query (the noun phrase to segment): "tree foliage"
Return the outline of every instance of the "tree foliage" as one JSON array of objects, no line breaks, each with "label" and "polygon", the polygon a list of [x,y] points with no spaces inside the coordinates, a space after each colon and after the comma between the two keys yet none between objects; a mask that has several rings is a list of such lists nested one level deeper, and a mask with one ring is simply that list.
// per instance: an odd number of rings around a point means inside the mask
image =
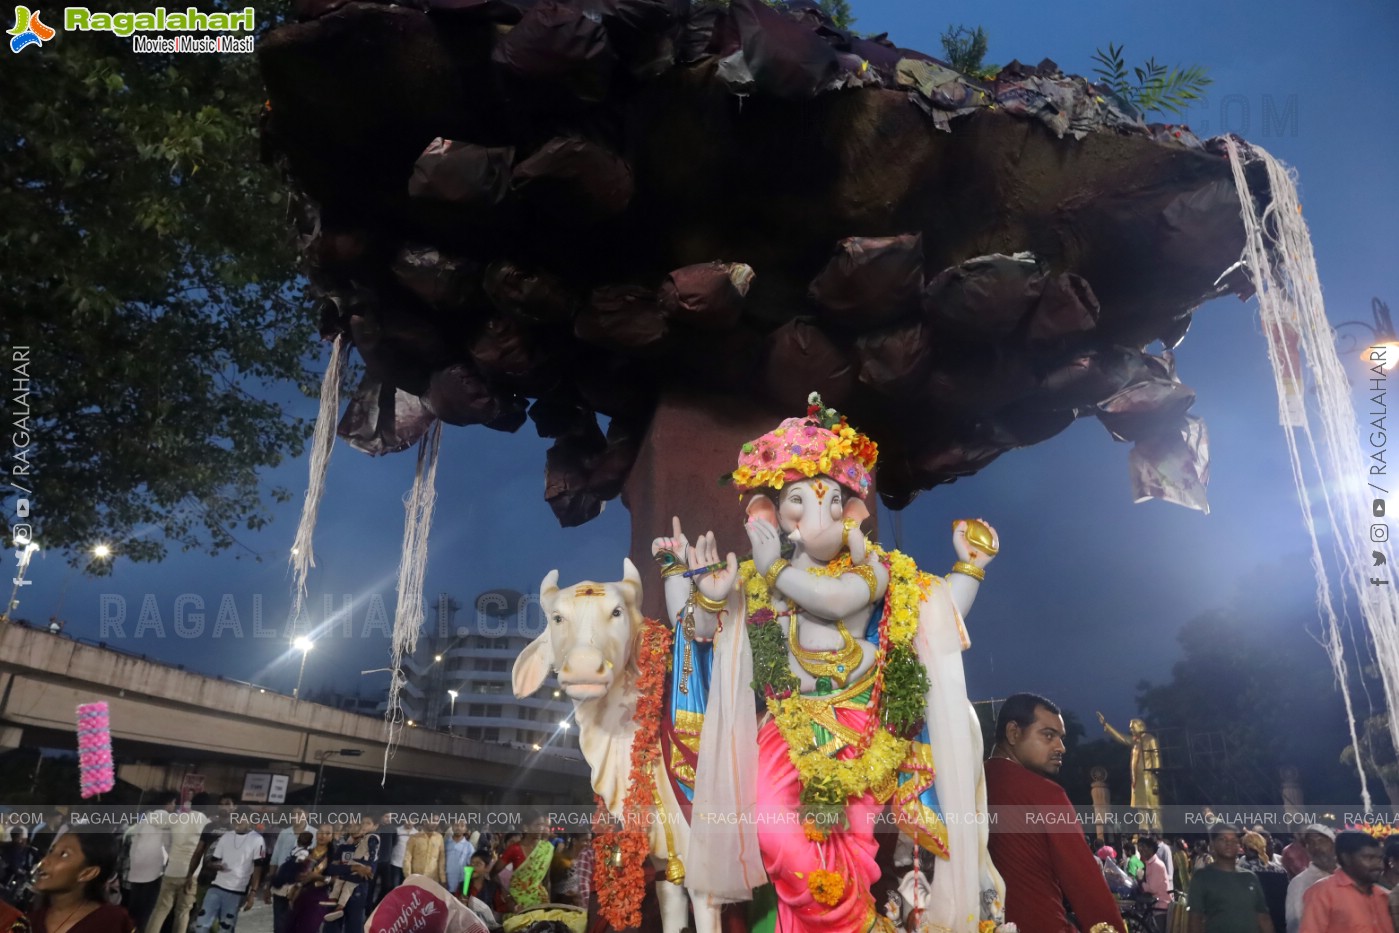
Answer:
[{"label": "tree foliage", "polygon": [[819,0],[818,6],[833,22],[837,27],[849,30],[857,20],[852,14],[848,0]]},{"label": "tree foliage", "polygon": [[[1362,763],[1368,773],[1378,777],[1386,788],[1399,785],[1399,756],[1396,752],[1390,728],[1390,713],[1384,712],[1369,716],[1357,729]],[[1349,743],[1342,752],[1341,762],[1354,766],[1357,746]],[[1391,804],[1399,802],[1391,799]]]},{"label": "tree foliage", "polygon": [[1123,57],[1124,46],[1109,44],[1107,50],[1097,49],[1092,58],[1099,65],[1093,70],[1110,89],[1145,113],[1158,112],[1182,115],[1191,103],[1200,99],[1204,89],[1213,82],[1203,67],[1194,64],[1184,69],[1167,67],[1150,58],[1142,65],[1129,69]]},{"label": "tree foliage", "polygon": [[964,74],[979,78],[988,79],[995,77],[999,70],[998,66],[985,64],[984,59],[988,49],[988,35],[984,27],[969,28],[962,25],[950,26],[939,38],[948,63]]},{"label": "tree foliage", "polygon": [[[1250,777],[1263,796],[1278,797],[1279,769],[1287,764],[1299,767],[1309,800],[1348,800],[1356,794],[1354,772],[1343,769],[1337,759],[1337,737],[1344,734],[1344,712],[1325,653],[1305,634],[1305,620],[1284,618],[1250,622],[1233,613],[1212,612],[1185,623],[1178,637],[1184,657],[1174,665],[1170,682],[1161,684],[1141,683],[1137,700],[1149,729],[1159,734],[1174,729],[1179,740],[1175,760],[1163,761],[1165,767],[1190,768],[1189,737],[1218,733],[1227,757],[1214,765],[1236,781]],[[1197,786],[1204,786],[1206,775],[1196,774]]]},{"label": "tree foliage", "polygon": [[29,348],[27,411],[11,397],[7,421],[28,414],[31,505],[35,541],[47,548],[79,548],[101,540],[132,560],[159,560],[170,546],[218,552],[237,543],[236,532],[267,523],[267,502],[288,499],[286,489],[266,489],[258,472],[299,453],[308,429],[301,419],[287,417],[280,402],[315,382],[305,367],[313,325],[302,303],[285,185],[259,161],[257,118],[265,96],[253,55],[133,54],[131,40],[102,33],[65,32],[42,49],[29,49],[6,63],[10,93],[0,110],[6,177],[0,187],[0,291],[3,346]]}]

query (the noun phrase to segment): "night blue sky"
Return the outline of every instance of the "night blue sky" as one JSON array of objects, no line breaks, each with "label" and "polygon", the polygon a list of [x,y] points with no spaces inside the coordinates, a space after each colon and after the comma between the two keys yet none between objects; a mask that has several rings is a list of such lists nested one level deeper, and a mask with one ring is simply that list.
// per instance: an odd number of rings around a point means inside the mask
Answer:
[{"label": "night blue sky", "polygon": [[[976,477],[926,493],[903,513],[903,547],[931,571],[946,572],[953,559],[948,532],[952,519],[980,514],[997,526],[1004,546],[968,622],[974,646],[965,658],[973,699],[1030,689],[1055,698],[1090,722],[1096,707],[1120,723],[1135,713],[1134,686],[1140,678],[1165,679],[1179,654],[1174,638],[1182,623],[1210,608],[1240,607],[1261,626],[1316,627],[1310,568],[1255,305],[1228,298],[1203,306],[1177,356],[1180,376],[1199,393],[1194,411],[1209,425],[1212,459],[1209,516],[1157,502],[1132,505],[1124,446],[1091,419],[1034,448],[1007,454]],[[1383,0],[1329,6],[1292,0],[999,4],[961,10],[890,0],[851,0],[859,31],[887,31],[897,44],[938,52],[937,35],[950,24],[983,25],[990,34],[989,62],[1056,60],[1065,71],[1090,74],[1094,47],[1124,43],[1128,60],[1204,65],[1215,80],[1208,97],[1184,119],[1202,138],[1232,130],[1297,168],[1331,320],[1368,319],[1371,295],[1399,302],[1395,222],[1399,214],[1399,126],[1389,60],[1399,48],[1399,8]],[[279,638],[253,638],[255,595],[261,594],[265,629],[282,629],[291,589],[286,563],[307,472],[304,457],[266,477],[297,492],[268,529],[242,538],[263,557],[176,555],[157,566],[118,560],[110,577],[93,580],[69,571],[58,553],[36,558],[19,614],[44,620],[61,605],[71,634],[97,639],[103,594],[125,602],[125,639],[108,638],[116,646],[290,691],[298,660]],[[517,435],[450,427],[443,443],[427,591],[451,593],[466,603],[491,586],[530,590],[555,566],[565,579],[618,578],[628,542],[628,516],[619,501],[583,528],[559,529],[542,496],[545,448],[528,425]],[[385,666],[389,642],[382,629],[366,636],[376,593],[391,620],[405,495],[413,475],[411,453],[374,461],[341,444],[335,450],[316,539],[318,564],[310,583],[314,613],[324,594],[354,594],[353,636],[325,638],[309,658],[306,687],[382,690],[384,676],[360,678],[360,669]],[[175,598],[192,593],[204,601],[205,635],[192,640],[174,635]],[[145,595],[152,594],[167,635],[134,637]],[[244,633],[211,637],[223,594],[230,594]],[[733,527],[718,529],[722,547],[743,543],[737,507]],[[881,513],[882,538],[892,544],[892,523]],[[301,400],[297,414],[313,417],[313,402]]]}]

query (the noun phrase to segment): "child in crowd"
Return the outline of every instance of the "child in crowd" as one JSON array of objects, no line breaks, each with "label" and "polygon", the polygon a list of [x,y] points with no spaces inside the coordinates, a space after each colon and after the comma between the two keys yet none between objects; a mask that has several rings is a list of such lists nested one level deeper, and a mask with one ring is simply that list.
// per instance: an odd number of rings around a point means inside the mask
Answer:
[{"label": "child in crowd", "polygon": [[271,893],[275,896],[286,898],[289,902],[294,901],[300,889],[297,879],[310,867],[310,850],[315,841],[315,835],[308,830],[300,833],[297,837],[297,844],[283,864],[277,868],[271,884]]}]

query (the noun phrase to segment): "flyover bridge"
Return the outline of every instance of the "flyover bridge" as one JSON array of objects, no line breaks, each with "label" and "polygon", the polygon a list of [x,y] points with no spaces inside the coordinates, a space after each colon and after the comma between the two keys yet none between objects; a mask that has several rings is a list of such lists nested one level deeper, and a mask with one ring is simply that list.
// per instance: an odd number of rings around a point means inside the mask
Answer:
[{"label": "flyover bridge", "polygon": [[[384,769],[384,720],[284,696],[247,684],[210,677],[18,624],[0,626],[0,748],[75,748],[75,706],[105,700],[110,706],[113,748],[120,778],[146,790],[181,786],[182,773],[195,769],[205,776],[207,790],[238,793],[248,771],[288,774],[291,790],[311,785],[322,762],[338,769],[378,774]],[[586,762],[576,758],[474,740],[422,729],[406,728],[387,766],[390,791],[395,776],[430,782],[466,803],[493,802],[507,792],[519,801],[544,803],[591,800]],[[359,757],[343,757],[342,750],[360,751]]]}]

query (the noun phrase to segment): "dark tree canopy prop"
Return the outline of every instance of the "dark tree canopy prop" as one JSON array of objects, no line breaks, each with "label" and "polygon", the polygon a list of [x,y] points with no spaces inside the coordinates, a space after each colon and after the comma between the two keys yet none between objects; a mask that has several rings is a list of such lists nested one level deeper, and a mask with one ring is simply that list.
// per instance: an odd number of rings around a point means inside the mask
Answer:
[{"label": "dark tree canopy prop", "polygon": [[369,373],[340,433],[371,454],[401,449],[418,439],[432,418],[515,431],[528,419],[552,439],[545,493],[563,524],[585,522],[622,488],[660,398],[680,392],[800,413],[814,389],[880,443],[879,493],[890,507],[903,507],[920,491],[977,471],[1007,450],[1046,440],[1080,417],[1097,416],[1117,438],[1133,442],[1138,489],[1202,507],[1207,446],[1170,356],[1143,352],[1154,341],[1176,347],[1196,306],[1235,283],[1215,284],[1243,247],[1239,205],[1223,150],[1180,127],[1145,124],[1130,104],[1047,61],[1033,67],[1012,63],[987,83],[962,75],[931,56],[840,30],[812,3],[692,5],[684,0],[424,0],[426,7],[303,0],[299,22],[276,30],[259,48],[270,97],[265,139],[319,209],[319,235],[307,257],[325,297],[322,332],[350,334]]}]

